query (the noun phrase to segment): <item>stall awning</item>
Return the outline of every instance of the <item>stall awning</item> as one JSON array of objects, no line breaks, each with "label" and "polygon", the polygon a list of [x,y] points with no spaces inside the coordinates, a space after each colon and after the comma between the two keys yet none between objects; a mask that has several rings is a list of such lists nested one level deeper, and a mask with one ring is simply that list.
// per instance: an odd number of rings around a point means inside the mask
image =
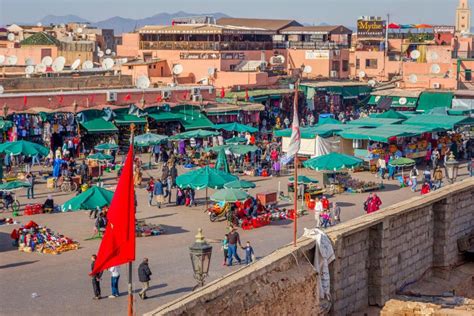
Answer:
[{"label": "stall awning", "polygon": [[0,130],[6,131],[12,127],[13,127],[13,122],[11,121],[0,119]]},{"label": "stall awning", "polygon": [[80,123],[82,127],[86,129],[88,133],[114,133],[118,131],[117,127],[112,123],[102,118],[94,118]]},{"label": "stall awning", "polygon": [[[388,143],[392,137],[409,137],[421,134],[423,133],[420,131],[409,130],[405,130],[399,125],[392,125],[388,126],[384,126],[375,128],[355,128],[344,131],[338,133],[340,137],[348,139],[355,139],[368,140],[386,143]],[[395,127],[400,126],[400,129]]]},{"label": "stall awning", "polygon": [[149,113],[149,117],[159,122],[179,121],[184,118],[184,115],[180,113],[176,113],[164,111],[159,111],[161,112]]},{"label": "stall awning", "polygon": [[447,92],[423,92],[420,96],[418,103],[417,111],[422,111],[427,112],[435,108],[451,108],[452,104],[453,97],[453,93]]},{"label": "stall awning", "polygon": [[405,97],[401,97],[393,96],[395,97],[391,97],[392,99],[391,107],[396,107],[411,108],[415,108],[417,104],[418,99],[416,98]]},{"label": "stall awning", "polygon": [[[352,127],[347,125],[341,124],[321,124],[311,127],[304,127],[300,129],[301,138],[310,139],[314,138],[318,135],[323,138],[332,136],[338,132],[341,131],[352,128]],[[275,130],[274,135],[278,137],[291,137],[291,129],[282,130],[276,131]]]},{"label": "stall awning", "polygon": [[377,127],[386,125],[402,123],[403,119],[395,119],[383,118],[369,117],[367,118],[363,118],[351,121],[350,121],[346,124],[353,125],[363,126],[370,127]]},{"label": "stall awning", "polygon": [[203,128],[210,128],[214,126],[214,124],[204,115],[202,113],[200,118],[199,115],[187,116],[184,117],[186,118],[181,119],[180,122],[186,130],[200,129]]},{"label": "stall awning", "polygon": [[403,124],[409,125],[428,126],[437,129],[453,130],[456,126],[465,125],[469,125],[470,123],[469,117],[460,116],[440,115],[434,115],[422,115],[414,116],[406,120]]}]

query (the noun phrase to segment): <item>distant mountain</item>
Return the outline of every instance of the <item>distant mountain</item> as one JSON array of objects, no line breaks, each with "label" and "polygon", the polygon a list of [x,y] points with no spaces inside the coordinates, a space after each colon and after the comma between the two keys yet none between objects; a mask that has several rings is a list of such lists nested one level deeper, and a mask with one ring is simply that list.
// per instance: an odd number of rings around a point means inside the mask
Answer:
[{"label": "distant mountain", "polygon": [[60,16],[52,15],[48,15],[38,21],[44,25],[48,25],[53,24],[58,25],[56,24],[67,23],[75,22],[84,23],[88,23],[88,20],[85,19],[75,15],[70,15]]},{"label": "distant mountain", "polygon": [[[101,21],[91,22],[91,25],[99,28],[110,29],[114,29],[116,35],[126,32],[130,32],[137,28],[147,25],[167,25],[171,24],[172,20],[179,17],[202,16],[206,15],[209,16],[214,16],[216,20],[223,17],[229,17],[228,15],[219,12],[213,13],[204,13],[200,14],[180,11],[175,13],[161,13],[141,19],[124,18],[119,16],[112,17]],[[38,21],[44,25],[65,23],[72,22],[89,23],[86,19],[73,15],[59,16],[49,15]]]}]

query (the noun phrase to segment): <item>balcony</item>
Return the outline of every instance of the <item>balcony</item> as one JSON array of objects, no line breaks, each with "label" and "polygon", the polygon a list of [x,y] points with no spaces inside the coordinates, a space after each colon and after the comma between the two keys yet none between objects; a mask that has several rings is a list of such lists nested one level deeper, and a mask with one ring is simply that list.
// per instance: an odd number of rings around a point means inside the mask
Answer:
[{"label": "balcony", "polygon": [[183,50],[185,51],[190,50],[233,51],[238,50],[242,51],[249,50],[273,50],[273,42],[221,42],[187,41],[180,41],[176,42],[166,41],[140,41],[140,49],[145,50]]}]

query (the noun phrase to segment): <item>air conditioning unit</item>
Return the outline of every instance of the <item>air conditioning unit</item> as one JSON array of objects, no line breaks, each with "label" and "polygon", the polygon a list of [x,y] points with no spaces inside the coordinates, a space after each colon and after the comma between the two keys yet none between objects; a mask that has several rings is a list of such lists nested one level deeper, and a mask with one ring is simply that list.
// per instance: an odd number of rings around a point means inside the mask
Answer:
[{"label": "air conditioning unit", "polygon": [[441,88],[441,84],[436,82],[434,83],[433,84],[433,88],[436,89],[440,89]]},{"label": "air conditioning unit", "polygon": [[195,102],[201,102],[202,100],[202,95],[198,94],[193,94],[192,97],[192,101]]},{"label": "air conditioning unit", "polygon": [[196,95],[200,95],[201,93],[200,94],[200,89],[196,87],[194,88],[192,88],[191,93],[193,96]]},{"label": "air conditioning unit", "polygon": [[109,102],[116,102],[117,100],[117,92],[107,91],[106,94],[106,101]]},{"label": "air conditioning unit", "polygon": [[330,78],[337,78],[338,76],[338,72],[334,70],[332,71],[330,71]]},{"label": "air conditioning unit", "polygon": [[162,91],[162,98],[165,99],[169,99],[171,96],[171,91],[165,90],[166,91]]}]

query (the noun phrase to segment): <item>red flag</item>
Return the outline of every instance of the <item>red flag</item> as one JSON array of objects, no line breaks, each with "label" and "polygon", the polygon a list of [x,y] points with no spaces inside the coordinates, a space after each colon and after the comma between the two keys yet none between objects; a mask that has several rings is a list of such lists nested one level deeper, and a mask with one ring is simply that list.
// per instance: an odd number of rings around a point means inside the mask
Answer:
[{"label": "red flag", "polygon": [[108,268],[130,262],[135,260],[135,197],[133,177],[133,147],[131,144],[129,150],[124,167],[117,186],[109,209],[107,213],[107,226],[98,252],[96,261],[94,265],[94,269],[89,275],[93,275]]},{"label": "red flag", "polygon": [[128,94],[124,97],[124,101],[128,101],[131,100],[131,96],[132,95]]},{"label": "red flag", "polygon": [[224,87],[222,87],[220,96],[221,98],[225,98],[225,91]]},{"label": "red flag", "polygon": [[59,102],[58,100],[59,104],[62,104],[64,100],[64,96],[62,95],[60,96],[59,97]]},{"label": "red flag", "polygon": [[184,100],[187,100],[188,94],[188,93],[189,92],[185,91],[183,96]]},{"label": "red flag", "polygon": [[27,96],[24,96],[23,101],[23,103],[26,107],[27,103]]},{"label": "red flag", "polygon": [[156,101],[158,102],[162,102],[162,95],[160,94],[156,97]]},{"label": "red flag", "polygon": [[245,94],[245,101],[248,101],[249,99],[248,87],[247,89],[246,87]]}]

